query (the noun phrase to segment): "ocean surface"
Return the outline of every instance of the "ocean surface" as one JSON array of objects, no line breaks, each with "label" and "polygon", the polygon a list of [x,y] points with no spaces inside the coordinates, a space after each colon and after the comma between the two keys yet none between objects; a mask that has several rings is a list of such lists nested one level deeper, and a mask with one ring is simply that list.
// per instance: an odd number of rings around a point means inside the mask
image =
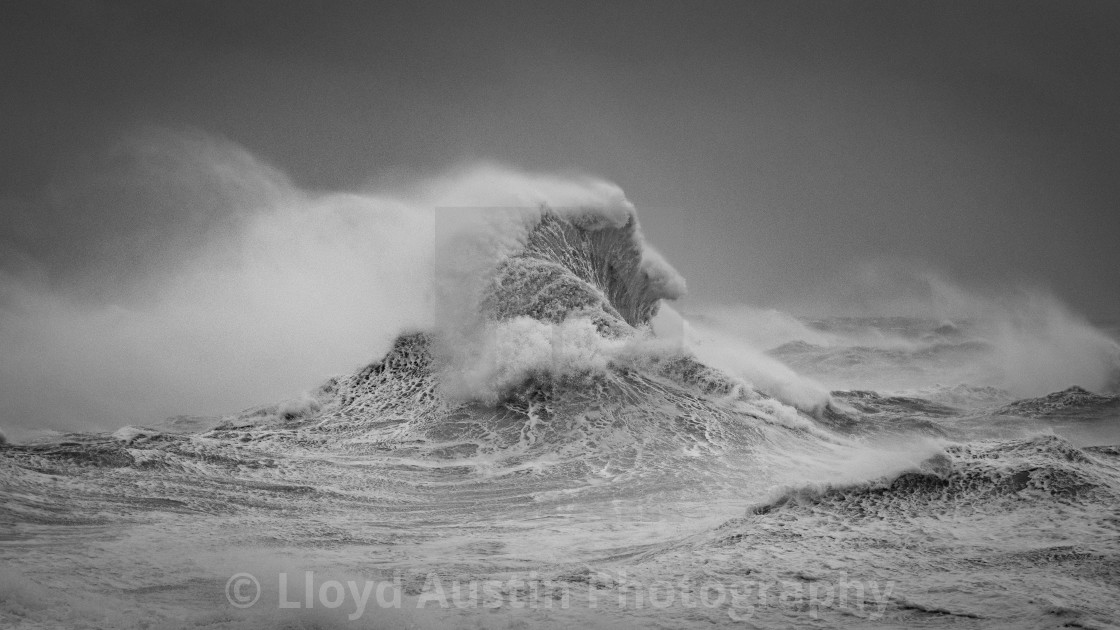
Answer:
[{"label": "ocean surface", "polygon": [[[464,227],[445,251],[451,280],[438,288],[445,307],[431,329],[404,331],[385,357],[295,398],[220,417],[181,416],[106,433],[38,432],[0,445],[0,626],[18,628],[398,628],[656,627],[1109,628],[1120,621],[1120,405],[1115,332],[1067,320],[903,317],[794,317],[729,310],[675,313],[667,302],[683,293],[683,281],[645,245],[632,214],[542,209],[517,219],[515,238],[491,239]],[[491,252],[465,266],[461,253]]]}]

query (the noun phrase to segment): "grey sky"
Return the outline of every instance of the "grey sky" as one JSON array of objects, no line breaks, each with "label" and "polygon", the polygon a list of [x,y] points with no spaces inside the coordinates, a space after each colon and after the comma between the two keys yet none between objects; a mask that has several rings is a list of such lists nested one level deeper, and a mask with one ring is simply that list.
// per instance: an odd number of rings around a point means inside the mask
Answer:
[{"label": "grey sky", "polygon": [[[688,279],[695,300],[806,308],[844,302],[868,266],[937,270],[984,290],[1019,283],[1048,287],[1090,316],[1111,319],[1120,315],[1120,206],[1120,5],[1113,2],[1014,2],[467,3],[277,2],[5,2],[0,10],[0,196],[5,219],[0,230],[0,265],[10,265],[13,251],[44,263],[48,274],[64,276],[81,266],[96,224],[114,208],[82,203],[83,221],[40,210],[57,179],[102,159],[106,147],[131,129],[150,125],[195,128],[229,138],[311,189],[352,189],[434,173],[468,159],[483,158],[539,170],[575,168],[616,181],[641,210],[648,235]],[[154,214],[145,221],[179,230],[182,219]]]}]

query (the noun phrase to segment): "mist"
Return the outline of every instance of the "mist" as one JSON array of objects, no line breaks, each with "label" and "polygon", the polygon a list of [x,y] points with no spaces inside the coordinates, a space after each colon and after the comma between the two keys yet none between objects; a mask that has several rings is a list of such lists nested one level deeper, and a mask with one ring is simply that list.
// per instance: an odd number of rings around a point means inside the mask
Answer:
[{"label": "mist", "polygon": [[[682,304],[682,310],[695,329],[703,331],[717,349],[737,344],[750,350],[732,353],[740,357],[755,357],[750,371],[769,375],[788,374],[769,388],[777,392],[801,380],[829,389],[872,389],[884,391],[921,391],[933,387],[969,384],[997,387],[1016,397],[1038,397],[1076,385],[1099,393],[1120,391],[1120,342],[1044,288],[1030,285],[1009,286],[1000,291],[977,289],[934,270],[901,266],[886,267],[868,261],[849,285],[802,298],[801,304],[816,303],[799,316],[781,310],[741,304]],[[821,361],[800,366],[805,373],[799,375],[770,354],[782,355],[783,346],[801,343],[818,350]],[[922,363],[925,369],[915,370],[913,363]],[[900,361],[907,361],[907,369],[900,370]],[[835,362],[823,363],[826,357],[835,357]]]},{"label": "mist", "polygon": [[[440,174],[352,192],[306,190],[235,143],[198,131],[147,128],[131,133],[98,158],[57,179],[25,206],[4,246],[0,274],[0,394],[4,426],[9,428],[106,429],[182,414],[217,415],[298,395],[325,379],[381,357],[401,330],[436,327],[435,312],[475,313],[466,297],[448,306],[445,293],[475,290],[469,281],[505,249],[515,247],[524,234],[523,221],[496,225],[492,210],[474,218],[462,208],[534,208],[544,203],[563,208],[600,208],[606,221],[620,222],[634,211],[622,190],[610,182],[575,172],[532,173],[484,162],[465,163]],[[868,265],[837,300],[835,287],[813,298],[818,312],[906,315],[971,323],[992,350],[981,363],[982,380],[1023,396],[1040,395],[1075,384],[1100,391],[1115,388],[1120,354],[1114,341],[1041,288],[982,295],[931,271]],[[789,404],[810,411],[828,402],[828,389],[861,384],[797,372],[765,352],[795,340],[826,347],[859,347],[919,351],[925,342],[869,329],[823,331],[786,312],[747,305],[684,305],[691,352]],[[482,258],[440,255],[451,246],[438,240],[437,208],[443,232],[470,229],[487,235]],[[461,372],[487,381],[463,386],[488,400],[521,370],[490,364]],[[643,243],[651,265],[665,270],[670,295],[683,295],[683,281],[653,249]],[[940,376],[967,381],[978,367],[961,365],[959,372]],[[445,281],[432,284],[436,265]]]},{"label": "mist", "polygon": [[198,131],[147,129],[129,135],[88,167],[62,177],[26,207],[23,231],[6,243],[0,277],[0,416],[7,428],[106,429],[182,414],[223,414],[297,395],[327,378],[381,357],[401,330],[432,327],[434,220],[436,208],[472,206],[534,207],[545,202],[559,206],[629,204],[616,185],[573,173],[544,176],[479,161],[381,190],[330,192],[303,189],[235,143]]}]

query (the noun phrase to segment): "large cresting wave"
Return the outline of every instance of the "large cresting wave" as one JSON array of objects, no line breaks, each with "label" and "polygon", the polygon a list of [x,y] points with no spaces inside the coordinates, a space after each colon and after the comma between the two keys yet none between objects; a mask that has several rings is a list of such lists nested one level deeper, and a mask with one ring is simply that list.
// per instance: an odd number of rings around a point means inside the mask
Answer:
[{"label": "large cresting wave", "polygon": [[[1117,616],[1120,479],[1116,396],[1074,387],[1028,399],[984,381],[915,389],[906,373],[899,388],[825,387],[852,374],[867,379],[881,372],[957,375],[960,358],[986,354],[992,342],[974,341],[964,323],[831,320],[807,324],[772,315],[769,347],[726,332],[745,321],[732,310],[689,321],[669,304],[685,295],[685,281],[644,239],[636,211],[617,186],[591,178],[541,176],[481,166],[390,197],[296,193],[288,182],[268,180],[272,200],[243,217],[235,239],[209,243],[223,263],[192,262],[150,308],[147,329],[159,350],[187,346],[198,330],[162,326],[160,318],[217,287],[225,297],[266,280],[284,299],[251,305],[272,343],[341,303],[369,313],[368,322],[338,316],[328,321],[373,359],[297,397],[223,416],[202,414],[133,423],[111,432],[79,432],[0,441],[0,625],[131,627],[174,624],[224,628],[353,627],[331,607],[296,609],[279,604],[280,575],[397,580],[406,603],[355,625],[443,627],[539,625],[713,627],[746,618],[766,627],[801,623],[840,628],[870,614],[890,627],[983,627],[997,619],[1021,627],[1097,627]],[[568,585],[576,602],[594,599],[599,607],[414,606],[433,576],[470,580],[539,579]],[[265,588],[258,607],[214,607],[232,574],[258,575]],[[785,588],[782,598],[743,599],[742,593],[697,606],[713,584],[737,588],[747,583]],[[819,605],[814,588],[876,584],[853,604]],[[664,605],[633,606],[635,592],[652,593],[663,585],[676,597]],[[1112,347],[1079,333],[1086,347],[1105,348],[1101,364],[1111,368]],[[0,324],[50,336],[10,313]],[[504,585],[493,596],[512,603],[522,590]],[[293,354],[313,353],[318,346],[292,339]],[[135,321],[125,311],[105,331]],[[71,322],[74,312],[48,310],[58,321]],[[155,332],[178,330],[173,346]],[[283,291],[288,271],[298,292]],[[227,274],[208,273],[233,260]]]}]

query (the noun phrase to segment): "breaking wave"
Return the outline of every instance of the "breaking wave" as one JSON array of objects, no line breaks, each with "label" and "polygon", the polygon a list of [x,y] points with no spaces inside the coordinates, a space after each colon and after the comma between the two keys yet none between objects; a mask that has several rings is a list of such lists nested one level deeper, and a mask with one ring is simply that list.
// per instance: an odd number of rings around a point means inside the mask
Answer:
[{"label": "breaking wave", "polygon": [[[1017,348],[1046,348],[1064,338],[1096,353],[1059,377],[1091,376],[1084,386],[1101,388],[1113,348],[1083,324],[1037,324],[1055,333],[1045,344],[1023,344],[1026,326],[1007,332],[983,322],[886,318],[803,321],[782,315],[723,310],[688,318],[666,303],[685,296],[685,281],[644,239],[635,210],[618,188],[599,180],[517,176],[499,170],[439,181],[426,193],[447,208],[404,222],[430,227],[428,244],[409,273],[423,286],[406,291],[408,317],[378,319],[379,358],[296,397],[223,416],[184,416],[132,425],[107,433],[68,433],[0,443],[0,539],[29,553],[6,558],[16,576],[32,575],[19,594],[0,600],[0,622],[25,616],[42,625],[66,625],[93,595],[164,607],[125,606],[103,625],[142,625],[153,614],[177,619],[183,606],[209,600],[233,571],[227,554],[251,563],[278,553],[300,570],[326,562],[351,570],[398,571],[415,592],[428,571],[490,576],[530,567],[550,580],[588,575],[590,565],[618,568],[640,583],[671,578],[687,585],[734,577],[810,584],[850,575],[898,582],[898,595],[880,600],[895,626],[922,625],[937,616],[1078,622],[1085,627],[1118,611],[1106,596],[1115,587],[1120,469],[1112,439],[1120,409],[1116,396],[1074,388],[1022,398],[1023,380],[994,369]],[[964,586],[945,586],[946,577],[976,574],[1017,594],[1059,589],[1065,608],[1019,596],[979,600]],[[159,553],[121,555],[119,547],[85,544],[119,527]],[[188,625],[281,626],[274,617],[215,618],[191,612]],[[649,622],[669,613],[684,626],[719,623],[693,610],[630,612]],[[73,587],[68,607],[41,606],[45,585]],[[103,564],[118,571],[92,590],[77,579]],[[785,609],[760,607],[759,624],[783,622]],[[175,600],[147,589],[152,575],[161,575]],[[825,625],[845,625],[847,611],[828,610]],[[1058,378],[1045,369],[1030,389]],[[1014,531],[1019,540],[1001,543],[1002,531]],[[198,562],[199,550],[218,550]]]}]

